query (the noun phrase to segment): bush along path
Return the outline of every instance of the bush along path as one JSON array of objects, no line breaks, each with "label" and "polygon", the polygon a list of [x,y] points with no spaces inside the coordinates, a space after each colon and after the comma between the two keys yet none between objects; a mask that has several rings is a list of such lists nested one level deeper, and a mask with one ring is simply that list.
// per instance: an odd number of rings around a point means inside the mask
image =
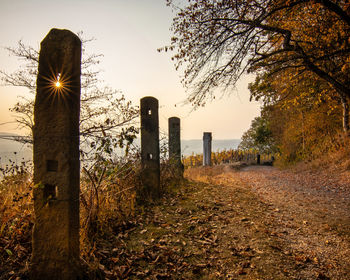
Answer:
[{"label": "bush along path", "polygon": [[[96,252],[100,260],[98,271],[92,278],[119,279],[349,279],[350,272],[349,227],[338,225],[346,221],[346,217],[339,220],[333,219],[333,224],[321,218],[320,212],[308,213],[306,221],[302,210],[292,211],[294,207],[302,208],[302,205],[296,206],[291,203],[275,205],[277,200],[267,198],[257,191],[260,176],[270,171],[266,169],[236,171],[229,167],[214,167],[189,169],[186,176],[192,180],[186,181],[172,194],[162,199],[158,204],[143,208],[143,212],[115,236],[97,243]],[[282,182],[286,174],[275,170],[274,179],[279,175]],[[273,180],[265,177],[264,185],[268,179],[272,183],[277,184]],[[274,193],[268,194],[273,197]]]}]

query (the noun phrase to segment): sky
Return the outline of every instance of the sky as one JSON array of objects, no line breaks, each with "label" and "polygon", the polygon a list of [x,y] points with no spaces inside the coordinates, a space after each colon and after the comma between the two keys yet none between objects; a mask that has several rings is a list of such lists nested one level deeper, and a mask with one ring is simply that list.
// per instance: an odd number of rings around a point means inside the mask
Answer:
[{"label": "sky", "polygon": [[[167,132],[167,118],[175,116],[181,118],[181,139],[201,139],[204,132],[212,132],[214,139],[239,139],[249,127],[253,118],[259,115],[259,102],[249,102],[248,82],[253,81],[254,77],[245,75],[237,85],[237,89],[222,98],[217,98],[206,106],[193,111],[192,105],[183,105],[188,94],[181,83],[182,71],[176,71],[170,53],[158,52],[158,48],[169,45],[172,34],[170,29],[174,13],[164,0],[63,0],[59,1],[41,0],[0,0],[0,69],[9,73],[17,69],[23,61],[19,61],[14,57],[10,56],[5,47],[16,47],[19,40],[38,49],[41,42],[51,28],[68,29],[75,33],[83,31],[85,37],[96,39],[87,45],[87,52],[103,54],[99,67],[102,71],[100,75],[106,85],[123,92],[126,98],[138,105],[141,97],[152,96],[159,100],[160,131]],[[7,110],[14,105],[19,96],[30,96],[25,88],[0,86],[0,123],[14,122],[14,114]],[[0,132],[23,134],[15,124],[0,125]],[[222,95],[219,91],[217,97]]]}]

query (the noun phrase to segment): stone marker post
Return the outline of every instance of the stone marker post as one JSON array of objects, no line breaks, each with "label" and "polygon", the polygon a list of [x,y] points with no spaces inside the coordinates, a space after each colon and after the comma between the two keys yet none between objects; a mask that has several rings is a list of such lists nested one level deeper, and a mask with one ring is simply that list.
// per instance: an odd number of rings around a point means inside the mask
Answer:
[{"label": "stone marker post", "polygon": [[183,171],[181,159],[181,151],[180,130],[180,119],[176,117],[172,117],[168,119],[168,130],[169,144],[168,142],[169,150],[169,159],[171,164],[175,167],[176,171],[175,170],[176,176],[178,176],[182,177],[183,175]]},{"label": "stone marker post", "polygon": [[160,178],[159,133],[158,103],[157,99],[153,97],[143,97],[140,102],[141,126],[141,164],[142,168],[141,177],[143,188],[141,195],[142,197],[156,199],[160,196]]},{"label": "stone marker post", "polygon": [[212,140],[212,133],[210,132],[204,132],[203,137],[203,165],[205,166],[209,166],[212,164],[211,161]]},{"label": "stone marker post", "polygon": [[80,83],[81,67],[81,40],[69,30],[52,29],[41,43],[37,81],[37,89],[34,108],[34,129],[33,133],[34,139],[34,180],[35,186],[33,191],[34,199],[35,223],[33,231],[33,249],[30,274],[31,279],[79,279],[79,187],[80,175],[79,148]]}]

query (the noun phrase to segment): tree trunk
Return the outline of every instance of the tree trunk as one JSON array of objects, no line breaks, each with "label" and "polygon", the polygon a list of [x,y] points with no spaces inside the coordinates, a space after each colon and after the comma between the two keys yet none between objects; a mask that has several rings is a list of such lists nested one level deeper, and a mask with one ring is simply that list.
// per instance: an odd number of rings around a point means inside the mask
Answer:
[{"label": "tree trunk", "polygon": [[350,136],[349,119],[349,103],[347,98],[345,97],[341,97],[341,101],[343,108],[343,130],[346,136]]},{"label": "tree trunk", "polygon": [[305,157],[305,122],[304,115],[303,111],[301,111],[302,119],[302,147],[303,157]]}]

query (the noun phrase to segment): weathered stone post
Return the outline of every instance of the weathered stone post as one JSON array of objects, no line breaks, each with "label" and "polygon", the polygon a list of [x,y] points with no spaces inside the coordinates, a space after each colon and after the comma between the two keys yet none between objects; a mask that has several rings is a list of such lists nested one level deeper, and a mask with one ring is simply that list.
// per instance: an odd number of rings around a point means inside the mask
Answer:
[{"label": "weathered stone post", "polygon": [[212,140],[212,133],[210,132],[204,132],[203,137],[203,165],[206,166],[210,166],[211,164],[211,158]]},{"label": "weathered stone post", "polygon": [[31,279],[79,279],[79,191],[80,177],[79,144],[80,87],[81,63],[81,40],[69,30],[52,29],[41,43],[37,81],[37,89],[34,110],[34,128],[33,132],[34,140],[34,180],[35,186],[33,191],[34,199],[35,223],[33,231],[33,249],[30,275]]},{"label": "weathered stone post", "polygon": [[141,162],[142,168],[141,177],[143,188],[141,192],[141,197],[156,199],[160,197],[160,167],[159,144],[159,128],[158,105],[158,100],[153,97],[143,97],[140,102],[141,126]]},{"label": "weathered stone post", "polygon": [[176,176],[178,176],[182,177],[183,175],[183,171],[181,159],[181,151],[180,130],[180,119],[176,117],[172,117],[168,119],[168,130],[169,144],[168,142],[169,148],[169,159],[171,164],[175,167],[176,171],[175,170]]}]

